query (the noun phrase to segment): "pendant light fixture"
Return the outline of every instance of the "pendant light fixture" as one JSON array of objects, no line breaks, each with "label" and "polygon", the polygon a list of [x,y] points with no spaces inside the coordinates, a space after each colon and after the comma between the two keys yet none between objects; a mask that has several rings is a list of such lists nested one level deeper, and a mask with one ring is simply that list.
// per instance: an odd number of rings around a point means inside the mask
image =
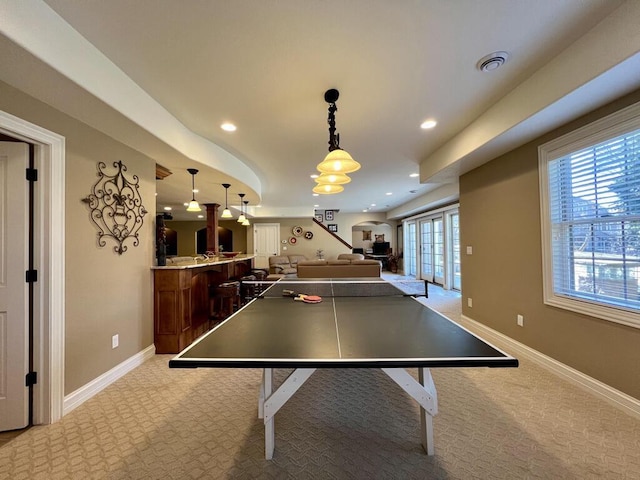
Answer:
[{"label": "pendant light fixture", "polygon": [[222,215],[221,213],[221,218],[233,218],[232,214],[228,208],[228,190],[231,185],[226,183],[221,185],[225,188],[225,210],[224,208]]},{"label": "pendant light fixture", "polygon": [[314,193],[323,194],[332,194],[339,193],[345,190],[342,185],[327,184],[319,184],[314,187],[313,190]]},{"label": "pendant light fixture", "polygon": [[243,222],[242,223],[243,226],[250,226],[250,223],[248,218],[246,215],[247,212],[248,214],[247,206],[249,202],[245,200],[243,203],[244,203],[245,209],[245,218]]},{"label": "pendant light fixture", "polygon": [[327,184],[342,185],[351,182],[351,179],[346,174],[338,173],[323,173],[313,180],[319,184]]},{"label": "pendant light fixture", "polygon": [[[349,153],[339,147],[339,134],[335,134],[335,113],[337,110],[336,102],[339,96],[338,90],[334,89],[326,91],[324,97],[326,102],[329,103],[328,114],[329,134],[329,153],[321,163],[317,167],[318,171],[329,174],[334,173],[346,174],[354,172],[360,169],[361,165],[351,157]],[[337,191],[329,193],[339,193]]]},{"label": "pendant light fixture", "polygon": [[243,199],[245,195],[244,193],[239,193],[238,195],[240,198],[241,213],[237,220],[237,222],[242,224],[245,220],[246,218],[244,214],[243,207]]},{"label": "pendant light fixture", "polygon": [[191,174],[192,178],[192,199],[189,203],[187,209],[188,212],[200,212],[201,208],[198,202],[196,201],[195,196],[196,189],[195,188],[195,176],[199,171],[196,169],[190,168],[186,170]]}]

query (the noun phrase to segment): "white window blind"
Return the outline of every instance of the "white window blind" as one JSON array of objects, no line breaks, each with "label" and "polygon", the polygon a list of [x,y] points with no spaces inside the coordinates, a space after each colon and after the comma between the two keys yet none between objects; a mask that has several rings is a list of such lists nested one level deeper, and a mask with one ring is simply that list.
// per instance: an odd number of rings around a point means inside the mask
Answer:
[{"label": "white window blind", "polygon": [[[542,189],[543,209],[543,251],[546,255],[545,288],[548,303],[566,306],[563,299],[584,304],[580,307],[572,309],[628,324],[640,327],[640,232],[640,128],[611,136],[615,128],[608,131],[609,139],[601,131],[551,149],[541,148],[541,161],[547,163],[540,170],[546,184]],[[608,314],[600,315],[594,305],[609,308]],[[600,140],[588,146],[589,138]]]}]

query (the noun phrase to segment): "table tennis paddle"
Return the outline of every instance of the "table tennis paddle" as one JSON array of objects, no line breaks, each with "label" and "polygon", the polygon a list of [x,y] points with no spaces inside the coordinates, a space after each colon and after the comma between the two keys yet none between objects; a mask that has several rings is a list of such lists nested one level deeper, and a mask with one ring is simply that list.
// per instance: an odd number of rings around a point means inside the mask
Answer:
[{"label": "table tennis paddle", "polygon": [[312,295],[299,294],[294,300],[297,301],[301,301],[305,303],[319,303],[322,301],[322,297],[318,296]]}]

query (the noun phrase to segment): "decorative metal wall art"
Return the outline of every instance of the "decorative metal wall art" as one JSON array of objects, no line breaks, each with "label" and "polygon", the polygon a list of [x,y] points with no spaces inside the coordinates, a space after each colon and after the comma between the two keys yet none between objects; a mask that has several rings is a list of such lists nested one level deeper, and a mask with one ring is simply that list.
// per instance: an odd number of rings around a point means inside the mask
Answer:
[{"label": "decorative metal wall art", "polygon": [[112,238],[117,244],[114,248],[115,252],[121,255],[129,248],[123,243],[130,238],[134,247],[139,245],[139,231],[143,224],[143,218],[147,211],[143,205],[139,190],[139,179],[135,174],[130,181],[124,174],[128,168],[120,161],[112,163],[116,170],[114,174],[110,176],[105,170],[107,165],[103,162],[99,162],[97,166],[98,172],[98,181],[93,185],[91,193],[84,200],[90,207],[90,218],[98,228],[98,244],[102,247],[106,246],[106,238]]}]

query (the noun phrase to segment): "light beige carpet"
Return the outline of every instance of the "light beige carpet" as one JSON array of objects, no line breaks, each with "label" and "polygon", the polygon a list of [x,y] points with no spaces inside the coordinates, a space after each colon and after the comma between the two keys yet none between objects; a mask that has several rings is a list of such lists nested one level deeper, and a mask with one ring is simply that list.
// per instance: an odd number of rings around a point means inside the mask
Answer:
[{"label": "light beige carpet", "polygon": [[[5,479],[279,479],[595,479],[640,479],[640,422],[529,362],[522,361],[519,369],[433,369],[433,374],[438,391],[440,412],[435,421],[435,457],[427,457],[420,445],[418,406],[382,373],[376,370],[318,370],[276,417],[276,449],[273,461],[264,460],[264,426],[257,416],[257,398],[260,370],[224,369],[170,370],[167,366],[168,356],[159,354],[54,424],[34,427],[0,447],[0,478]],[[423,300],[455,318],[461,313],[459,296],[430,288],[430,298]]]}]

